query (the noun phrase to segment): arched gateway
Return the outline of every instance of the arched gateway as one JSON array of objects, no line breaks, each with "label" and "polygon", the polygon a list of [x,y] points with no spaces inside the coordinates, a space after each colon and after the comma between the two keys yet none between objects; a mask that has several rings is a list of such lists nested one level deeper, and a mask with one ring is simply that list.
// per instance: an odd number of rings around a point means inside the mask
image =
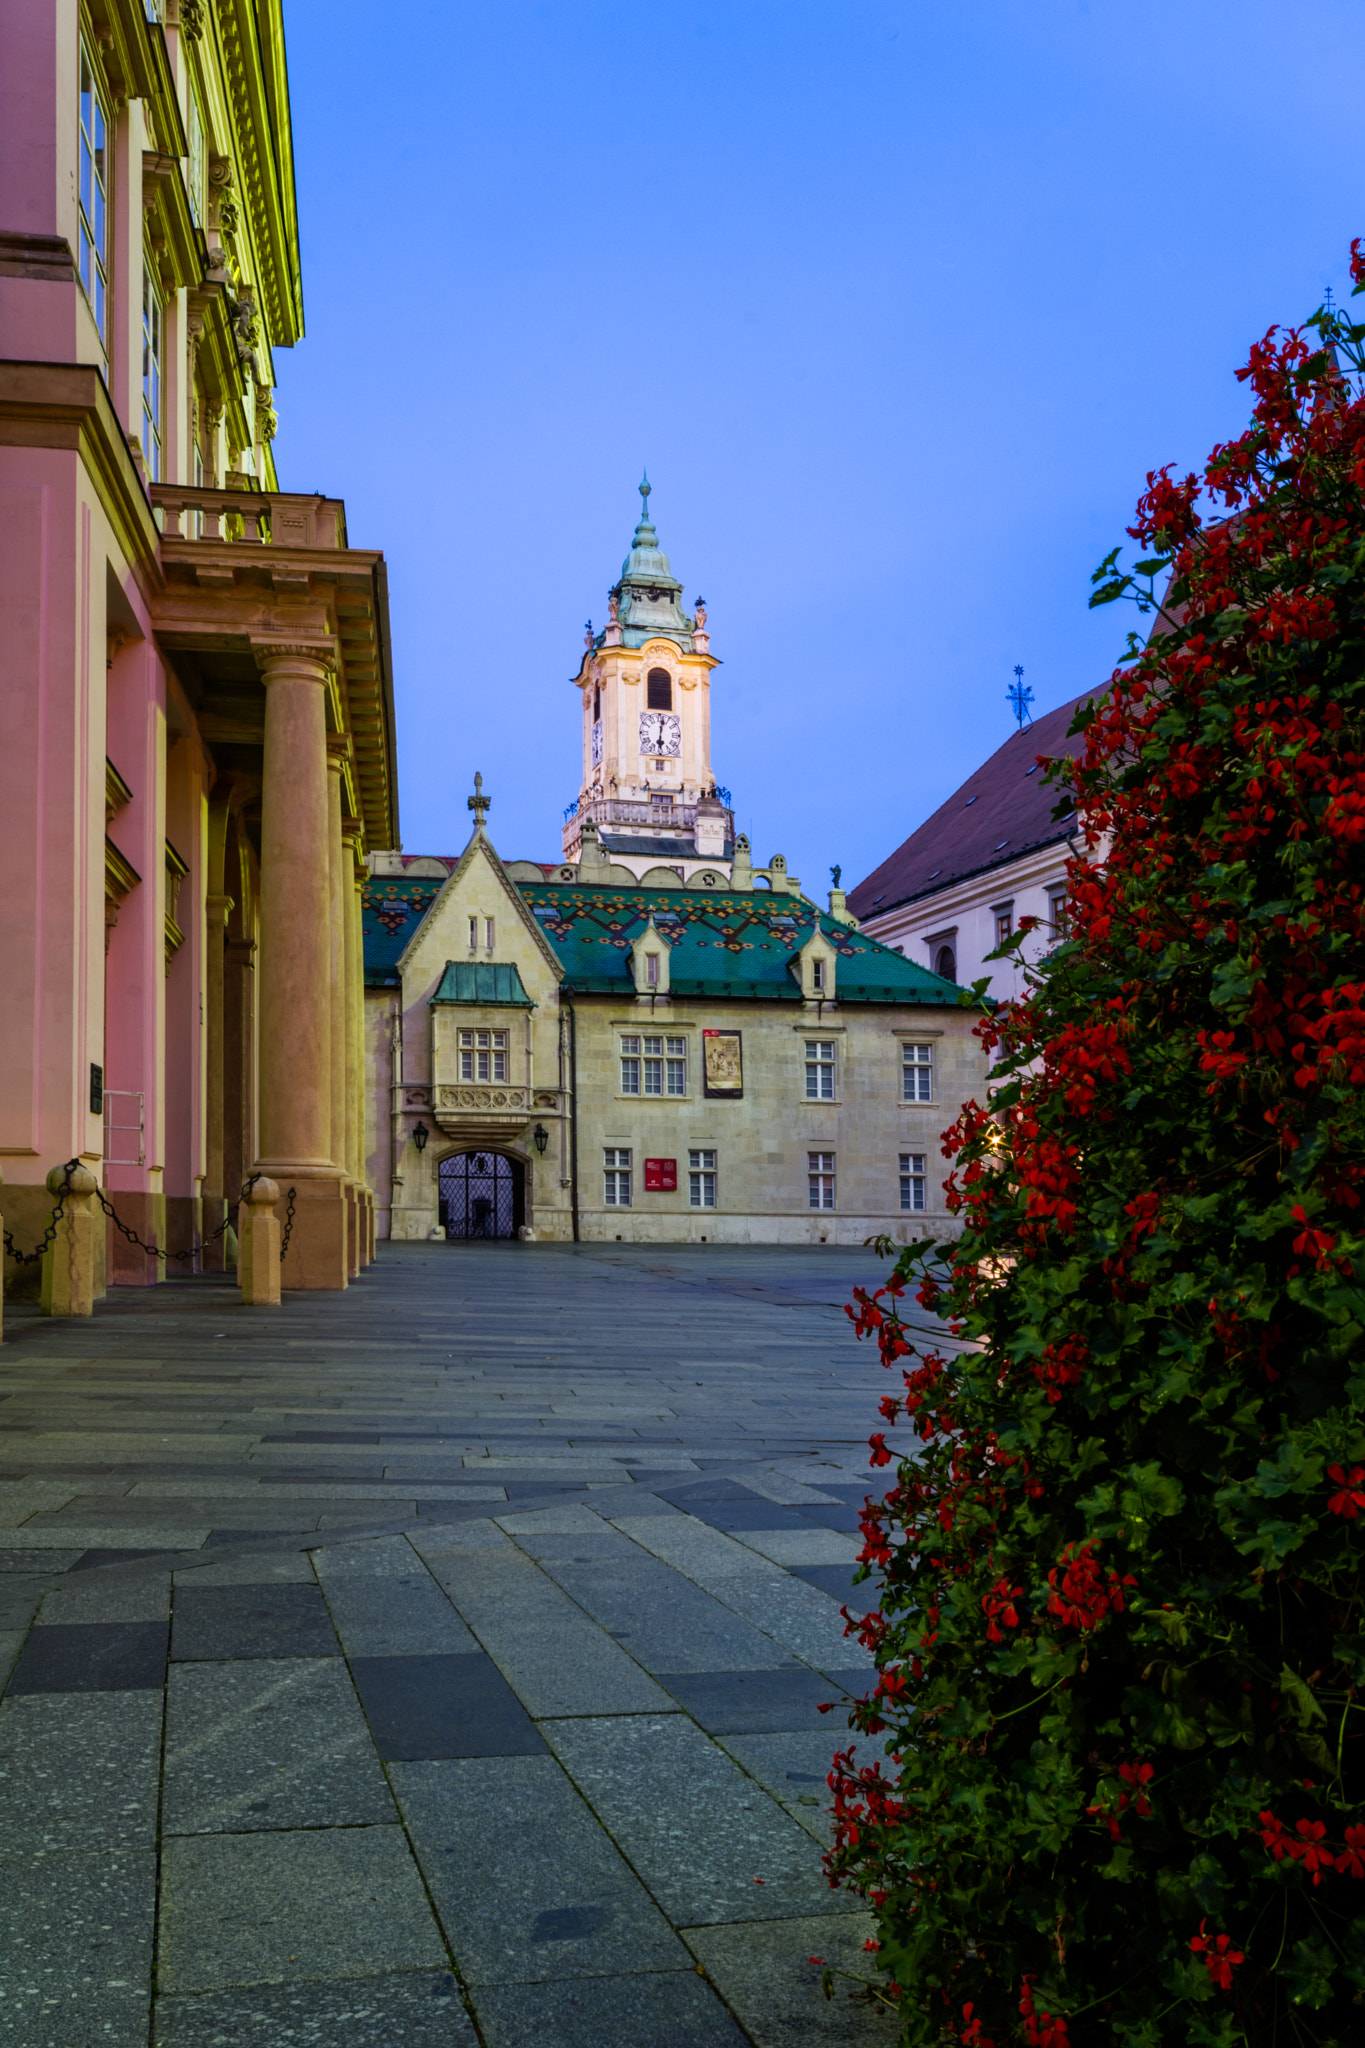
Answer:
[{"label": "arched gateway", "polygon": [[493,1150],[480,1150],[448,1156],[439,1166],[439,1220],[448,1240],[514,1238],[524,1221],[524,1169],[521,1162]]}]

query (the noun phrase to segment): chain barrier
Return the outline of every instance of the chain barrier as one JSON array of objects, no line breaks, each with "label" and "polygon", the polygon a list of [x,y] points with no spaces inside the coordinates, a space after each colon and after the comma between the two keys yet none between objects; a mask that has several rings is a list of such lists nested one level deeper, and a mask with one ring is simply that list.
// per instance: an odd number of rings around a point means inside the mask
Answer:
[{"label": "chain barrier", "polygon": [[[227,1206],[222,1222],[209,1236],[187,1250],[171,1251],[148,1243],[119,1218],[103,1189],[95,1187],[96,1198],[104,1214],[131,1245],[158,1259],[190,1260],[207,1250],[227,1234],[250,1190],[263,1176],[254,1172],[243,1184],[239,1197]],[[70,1186],[70,1176],[80,1162],[74,1158],[64,1166],[64,1181],[43,1237],[34,1251],[25,1253],[18,1250],[8,1229],[2,1232],[6,1254],[20,1265],[37,1263],[54,1242]],[[283,1264],[294,1220],[296,1188],[288,1189],[288,1202],[280,1256]]]},{"label": "chain barrier", "polygon": [[55,1241],[57,1230],[69,1191],[71,1174],[81,1162],[73,1158],[63,1167],[64,1181],[43,1237],[34,1251],[25,1254],[18,1250],[9,1231],[4,1229],[3,1238],[5,1253],[19,1265],[40,1262],[45,1252]]}]

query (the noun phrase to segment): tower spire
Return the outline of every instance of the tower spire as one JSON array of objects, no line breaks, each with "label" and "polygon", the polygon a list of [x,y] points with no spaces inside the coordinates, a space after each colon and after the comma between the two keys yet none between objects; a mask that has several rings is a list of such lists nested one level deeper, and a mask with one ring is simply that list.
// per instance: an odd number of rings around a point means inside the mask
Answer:
[{"label": "tower spire", "polygon": [[646,471],[642,475],[642,480],[638,488],[642,501],[642,509],[635,533],[633,545],[651,547],[656,545],[657,537],[649,512],[649,499],[652,489]]}]

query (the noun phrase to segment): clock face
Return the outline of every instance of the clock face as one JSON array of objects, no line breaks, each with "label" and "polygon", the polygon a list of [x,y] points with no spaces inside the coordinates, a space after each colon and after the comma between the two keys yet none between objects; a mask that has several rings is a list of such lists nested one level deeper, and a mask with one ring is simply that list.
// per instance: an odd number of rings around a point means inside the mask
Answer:
[{"label": "clock face", "polygon": [[681,749],[680,717],[674,713],[644,712],[640,714],[640,753],[661,756],[679,756]]},{"label": "clock face", "polygon": [[592,725],[591,744],[591,759],[594,766],[601,763],[603,756],[603,748],[602,725],[600,719]]}]

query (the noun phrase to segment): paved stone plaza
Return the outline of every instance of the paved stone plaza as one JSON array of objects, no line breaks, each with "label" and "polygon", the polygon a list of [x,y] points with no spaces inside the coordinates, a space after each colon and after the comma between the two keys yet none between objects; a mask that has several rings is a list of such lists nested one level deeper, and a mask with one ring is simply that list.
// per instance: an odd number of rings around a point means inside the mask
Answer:
[{"label": "paved stone plaza", "polygon": [[0,1363],[0,1899],[0,2042],[18,2048],[275,2048],[441,2048],[481,2040],[490,2048],[885,2048],[895,2022],[847,1988],[826,2003],[810,1955],[862,1972],[867,1918],[821,1875],[828,1760],[847,1725],[815,1705],[865,1683],[869,1660],[842,1633],[882,1368],[841,1312],[852,1286],[883,1271],[869,1253],[832,1248],[389,1245],[349,1294],[287,1294],[282,1310],[249,1309],[215,1276],[111,1296],[90,1320],[57,1322],[11,1307]]}]

